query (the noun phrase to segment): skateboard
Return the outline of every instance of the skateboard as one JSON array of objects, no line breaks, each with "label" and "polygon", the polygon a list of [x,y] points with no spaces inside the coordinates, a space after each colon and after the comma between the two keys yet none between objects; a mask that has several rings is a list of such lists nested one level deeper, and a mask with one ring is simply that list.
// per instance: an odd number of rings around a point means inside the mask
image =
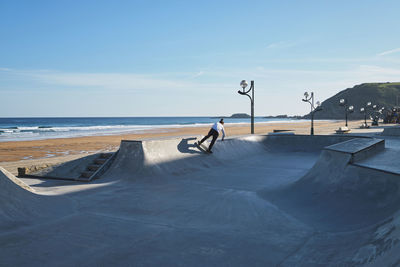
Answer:
[{"label": "skateboard", "polygon": [[202,143],[200,146],[196,140],[195,144],[198,149],[203,152],[207,154],[211,154],[212,153],[208,152],[208,148],[203,145]]}]

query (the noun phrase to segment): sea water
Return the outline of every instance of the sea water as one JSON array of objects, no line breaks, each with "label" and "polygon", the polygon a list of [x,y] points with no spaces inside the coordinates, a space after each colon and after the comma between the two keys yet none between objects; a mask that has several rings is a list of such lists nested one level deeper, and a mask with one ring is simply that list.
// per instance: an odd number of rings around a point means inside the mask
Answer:
[{"label": "sea water", "polygon": [[[141,133],[151,131],[166,131],[165,128],[171,128],[205,126],[209,126],[213,123],[219,120],[219,118],[205,117],[86,117],[75,117],[71,118],[0,118],[0,142],[9,141],[16,141],[35,140],[55,138],[64,138],[84,136],[105,135],[112,135],[134,133]],[[293,122],[299,122],[304,120],[281,118],[264,118],[258,117],[254,119],[256,123]],[[250,123],[250,119],[246,118],[224,118],[225,124],[241,124]]]}]

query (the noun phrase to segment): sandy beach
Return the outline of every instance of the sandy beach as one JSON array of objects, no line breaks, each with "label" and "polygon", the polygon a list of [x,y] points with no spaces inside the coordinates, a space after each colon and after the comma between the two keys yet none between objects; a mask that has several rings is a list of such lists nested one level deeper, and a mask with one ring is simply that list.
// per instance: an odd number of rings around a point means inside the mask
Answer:
[{"label": "sandy beach", "polygon": [[[209,127],[184,127],[180,128],[166,128],[146,131],[139,134],[130,134],[99,136],[94,136],[27,141],[22,141],[0,142],[0,165],[16,174],[16,167],[24,167],[38,165],[51,165],[81,157],[92,153],[117,150],[121,140],[136,140],[175,137],[181,136],[186,137],[204,135],[208,132]],[[299,122],[297,123],[256,123],[255,130],[255,134],[267,134],[276,130],[291,130],[296,134],[310,134],[310,122]],[[335,130],[344,125],[344,121],[315,121],[314,126],[315,130],[315,134],[334,134]],[[250,125],[230,125],[225,125],[227,136],[233,136],[250,134]],[[363,121],[349,121],[349,128],[356,132]],[[371,128],[371,131],[376,131],[380,128]]]}]

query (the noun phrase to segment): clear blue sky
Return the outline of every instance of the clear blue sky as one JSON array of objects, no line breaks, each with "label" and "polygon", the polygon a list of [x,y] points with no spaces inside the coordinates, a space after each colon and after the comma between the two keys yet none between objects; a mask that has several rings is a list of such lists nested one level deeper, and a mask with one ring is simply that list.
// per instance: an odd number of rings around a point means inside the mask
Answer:
[{"label": "clear blue sky", "polygon": [[310,108],[301,101],[304,91],[314,91],[316,99],[324,100],[341,90],[365,82],[400,81],[400,37],[398,33],[400,1],[347,0],[285,1],[132,1],[40,1],[0,0],[0,117],[31,116],[159,116],[224,115],[250,111],[249,99],[236,93],[242,79],[255,80],[256,98],[256,115],[305,114]]}]

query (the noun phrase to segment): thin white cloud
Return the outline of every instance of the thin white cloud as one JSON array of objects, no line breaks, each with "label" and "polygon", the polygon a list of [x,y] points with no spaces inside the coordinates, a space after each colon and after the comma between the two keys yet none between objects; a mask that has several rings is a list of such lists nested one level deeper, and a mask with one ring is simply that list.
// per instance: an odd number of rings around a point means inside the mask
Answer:
[{"label": "thin white cloud", "polygon": [[391,54],[400,52],[400,48],[395,48],[397,49],[394,49],[382,52],[377,55],[379,56],[383,56]]},{"label": "thin white cloud", "polygon": [[[281,68],[283,69],[268,68],[263,66],[251,68],[207,68],[198,73],[194,72],[170,72],[151,74],[123,73],[79,73],[43,70],[13,70],[9,72],[0,72],[0,80],[4,79],[0,87],[0,91],[10,91],[10,95],[15,93],[19,89],[31,92],[48,88],[55,91],[55,95],[60,97],[64,95],[77,96],[82,92],[92,89],[114,101],[123,101],[116,97],[120,95],[125,97],[134,94],[141,94],[141,98],[132,98],[137,107],[142,107],[142,114],[152,114],[152,109],[143,104],[164,100],[172,106],[190,110],[190,114],[203,114],[204,105],[193,104],[193,98],[201,96],[204,102],[211,103],[217,99],[225,99],[223,106],[216,105],[215,113],[228,114],[237,112],[238,108],[245,108],[243,99],[237,96],[240,81],[244,79],[255,80],[255,88],[257,96],[257,111],[258,115],[269,114],[304,114],[308,111],[301,99],[305,90],[309,90],[315,92],[317,99],[322,101],[342,90],[360,83],[373,82],[398,82],[400,78],[400,68],[390,68],[374,64],[359,65],[339,68],[334,70]],[[164,113],[161,107],[155,107],[154,112]],[[190,78],[201,75],[201,79],[192,79]],[[70,90],[75,92],[71,95]]]},{"label": "thin white cloud", "polygon": [[213,88],[221,88],[220,84],[207,83],[194,80],[194,79],[203,75],[203,71],[195,73],[171,73],[149,74],[125,73],[79,73],[44,70],[8,70],[2,77],[12,76],[17,77],[19,81],[24,81],[41,85],[50,85],[56,88],[72,88],[70,89],[92,88],[107,91],[114,91],[116,90],[128,92],[137,92],[145,90],[147,92],[175,91],[204,89]]},{"label": "thin white cloud", "polygon": [[204,72],[202,71],[198,71],[200,72],[193,74],[195,75],[189,76],[189,79],[194,79],[204,75]]},{"label": "thin white cloud", "polygon": [[124,73],[72,73],[50,72],[43,73],[28,73],[31,77],[41,82],[49,84],[78,87],[100,87],[106,89],[130,89],[137,90],[155,88],[185,87],[183,86],[187,85],[183,82],[169,80],[156,78],[150,76]]}]

